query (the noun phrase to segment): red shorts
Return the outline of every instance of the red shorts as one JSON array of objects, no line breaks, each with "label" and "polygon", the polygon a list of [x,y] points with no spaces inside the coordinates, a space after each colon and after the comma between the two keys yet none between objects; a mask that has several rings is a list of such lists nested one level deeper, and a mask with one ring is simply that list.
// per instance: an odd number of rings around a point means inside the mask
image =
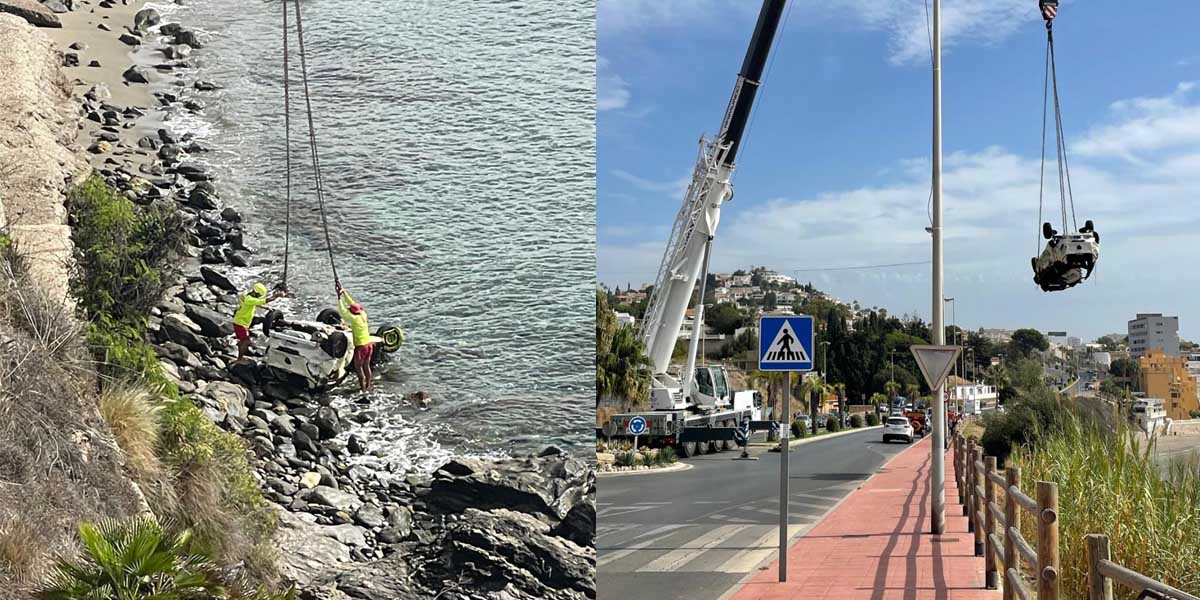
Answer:
[{"label": "red shorts", "polygon": [[356,364],[369,364],[373,353],[373,343],[360,346],[356,346],[354,353],[354,360]]},{"label": "red shorts", "polygon": [[233,327],[235,335],[238,341],[249,341],[249,330],[245,327],[234,323]]}]

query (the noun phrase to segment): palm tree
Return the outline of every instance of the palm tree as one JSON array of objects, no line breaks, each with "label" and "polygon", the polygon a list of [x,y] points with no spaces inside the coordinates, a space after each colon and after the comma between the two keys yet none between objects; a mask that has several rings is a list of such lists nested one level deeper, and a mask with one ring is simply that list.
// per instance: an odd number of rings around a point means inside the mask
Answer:
[{"label": "palm tree", "polygon": [[227,592],[215,576],[217,568],[203,556],[191,553],[189,532],[185,531],[177,535],[169,534],[152,516],[141,516],[126,522],[107,519],[98,524],[82,523],[78,533],[84,547],[83,561],[77,563],[63,561],[58,564],[39,597],[45,600],[73,600],[79,598],[156,598],[170,599],[212,597],[225,597]]},{"label": "palm tree", "polygon": [[644,346],[632,327],[619,327],[613,335],[608,349],[597,354],[596,361],[596,383],[597,403],[602,398],[614,398],[633,405],[639,404],[648,398],[651,375],[651,363],[646,355]]},{"label": "palm tree", "polygon": [[908,397],[915,402],[919,394],[920,390],[919,384],[910,382],[905,385],[905,390]]},{"label": "palm tree", "polygon": [[[810,402],[810,408],[811,424],[814,434],[817,428],[817,421],[816,414],[823,411],[825,398],[832,388],[820,375],[815,374],[811,374],[804,378],[800,386],[800,397]],[[814,393],[817,397],[816,401],[813,399]]]},{"label": "palm tree", "polygon": [[[765,389],[766,395],[766,405],[770,407],[772,411],[771,416],[776,420],[785,424],[789,420],[782,416],[782,409],[780,405],[785,378],[788,373],[776,371],[756,371],[749,375],[749,384],[757,389]],[[773,429],[768,431],[768,441],[774,441],[777,433]]]},{"label": "palm tree", "polygon": [[902,386],[898,382],[890,381],[884,384],[884,389],[889,401],[893,401],[898,395]]}]

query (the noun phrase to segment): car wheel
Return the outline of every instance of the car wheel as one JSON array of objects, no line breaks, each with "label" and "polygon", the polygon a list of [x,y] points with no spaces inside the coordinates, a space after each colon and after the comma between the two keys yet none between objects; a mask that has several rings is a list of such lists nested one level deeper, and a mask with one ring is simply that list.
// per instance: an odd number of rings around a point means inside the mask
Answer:
[{"label": "car wheel", "polygon": [[913,443],[913,439],[914,438],[910,437],[905,441],[909,444],[911,444]]},{"label": "car wheel", "polygon": [[383,340],[377,344],[379,350],[389,353],[398,351],[405,340],[403,330],[397,325],[391,324],[387,324],[377,329],[375,335]]},{"label": "car wheel", "polygon": [[262,330],[264,334],[269,334],[283,318],[283,312],[276,309],[272,309],[267,312],[262,322]]},{"label": "car wheel", "polygon": [[319,322],[329,325],[339,325],[341,322],[341,315],[337,308],[325,308],[318,313],[316,320]]},{"label": "car wheel", "polygon": [[349,347],[349,342],[346,336],[339,333],[335,333],[321,342],[321,349],[328,355],[333,358],[338,359],[344,357]]}]

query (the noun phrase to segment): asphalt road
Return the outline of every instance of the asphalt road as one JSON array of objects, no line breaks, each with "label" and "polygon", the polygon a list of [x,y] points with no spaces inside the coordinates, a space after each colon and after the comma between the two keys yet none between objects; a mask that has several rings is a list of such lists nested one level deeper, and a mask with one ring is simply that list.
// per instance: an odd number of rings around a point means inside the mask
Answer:
[{"label": "asphalt road", "polygon": [[[778,542],[779,453],[759,452],[757,461],[734,461],[737,451],[687,459],[692,469],[669,473],[599,478],[597,508],[598,600],[623,600],[629,598],[716,600],[745,577],[776,558]],[[909,447],[902,443],[882,444],[880,430],[876,429],[795,446],[790,453],[789,534],[793,537],[804,533],[852,490],[857,488],[892,456]]]}]

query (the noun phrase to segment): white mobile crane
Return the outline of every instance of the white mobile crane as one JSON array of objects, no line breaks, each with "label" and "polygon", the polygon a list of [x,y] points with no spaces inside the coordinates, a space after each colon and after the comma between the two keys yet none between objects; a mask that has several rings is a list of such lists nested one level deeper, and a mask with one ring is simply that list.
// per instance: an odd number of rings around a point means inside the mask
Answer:
[{"label": "white mobile crane", "polygon": [[[718,137],[700,140],[699,155],[687,193],[676,219],[639,332],[653,367],[649,412],[615,414],[603,427],[605,436],[626,436],[629,423],[637,417],[643,418],[647,428],[639,436],[639,444],[676,445],[682,457],[733,449],[736,430],[750,420],[756,428],[768,427],[761,420],[762,396],[756,391],[733,392],[724,366],[696,366],[699,337],[703,334],[703,301],[711,243],[717,228],[722,204],[733,198],[731,181],[737,156],[786,0],[764,0],[753,36],[740,71]],[[680,374],[682,381],[667,371],[694,290],[699,280],[700,292],[685,365]]]}]

